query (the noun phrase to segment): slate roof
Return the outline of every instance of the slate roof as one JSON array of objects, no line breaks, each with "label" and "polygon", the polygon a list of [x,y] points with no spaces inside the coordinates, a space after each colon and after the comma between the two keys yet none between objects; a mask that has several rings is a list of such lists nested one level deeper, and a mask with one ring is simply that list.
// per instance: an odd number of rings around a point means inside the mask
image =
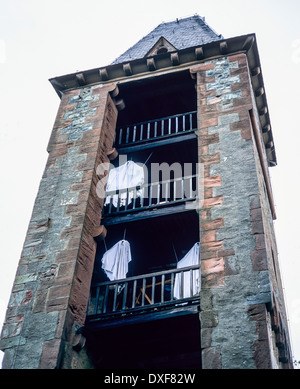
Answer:
[{"label": "slate roof", "polygon": [[162,36],[166,39],[178,50],[179,50],[189,47],[197,46],[209,43],[214,41],[223,39],[222,35],[219,35],[205,23],[205,19],[196,14],[194,16],[165,23],[162,23],[151,32],[139,41],[120,56],[111,63],[115,64],[133,60],[145,57],[149,51]]}]

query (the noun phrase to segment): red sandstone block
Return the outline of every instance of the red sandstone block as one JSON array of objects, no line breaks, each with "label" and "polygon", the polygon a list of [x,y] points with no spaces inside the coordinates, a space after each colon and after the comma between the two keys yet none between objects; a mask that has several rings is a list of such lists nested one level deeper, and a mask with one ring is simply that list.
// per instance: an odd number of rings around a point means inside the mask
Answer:
[{"label": "red sandstone block", "polygon": [[262,234],[264,233],[264,229],[263,222],[262,220],[260,221],[255,221],[251,223],[251,234]]},{"label": "red sandstone block", "polygon": [[[219,218],[211,221],[206,222],[202,222],[201,220],[200,226],[200,230],[213,230],[221,228],[225,227],[224,226],[224,220],[223,218]],[[220,256],[222,256],[221,254]]]},{"label": "red sandstone block", "polygon": [[247,58],[245,54],[241,53],[242,54],[238,54],[230,55],[228,58],[229,62],[233,62],[238,61],[239,65],[240,66],[244,66],[248,64]]},{"label": "red sandstone block", "polygon": [[209,289],[217,287],[223,287],[225,284],[225,277],[224,279],[225,272],[223,271],[224,272],[210,273],[212,274],[203,275],[202,278],[202,289]]},{"label": "red sandstone block", "polygon": [[55,263],[60,264],[58,263],[65,262],[69,262],[76,261],[78,254],[79,249],[80,248],[76,247],[75,248],[62,251],[57,254],[55,258]]},{"label": "red sandstone block", "polygon": [[215,134],[208,135],[200,137],[199,141],[199,145],[200,147],[211,144],[218,143],[219,141],[219,134],[215,133]]},{"label": "red sandstone block", "polygon": [[251,209],[250,212],[251,221],[261,221],[262,219],[262,213],[261,208],[256,208],[258,209]]},{"label": "red sandstone block", "polygon": [[218,251],[218,256],[223,256],[221,257],[227,256],[231,256],[235,255],[235,250],[233,249],[225,249],[227,250],[222,250]]},{"label": "red sandstone block", "polygon": [[60,286],[55,286],[51,287],[49,291],[48,298],[49,301],[52,300],[65,297],[69,297],[71,288],[71,285],[58,285]]},{"label": "red sandstone block", "polygon": [[219,175],[210,177],[204,179],[204,186],[207,187],[216,187],[221,186],[221,175]]},{"label": "red sandstone block", "polygon": [[60,349],[61,339],[52,339],[54,340],[49,340],[44,343],[42,354],[39,367],[41,369],[53,369],[58,368]]},{"label": "red sandstone block", "polygon": [[[223,241],[217,241],[213,242],[209,242],[207,243],[200,244],[200,247],[201,253],[207,251],[218,251],[223,249]],[[200,242],[201,243],[201,239]]]},{"label": "red sandstone block", "polygon": [[218,124],[218,118],[216,117],[211,117],[213,118],[209,118],[201,120],[200,121],[200,126],[199,128],[211,127],[219,125]]},{"label": "red sandstone block", "polygon": [[268,270],[267,259],[267,254],[265,249],[261,249],[263,250],[256,250],[252,252],[251,253],[252,266],[254,271],[257,271]]},{"label": "red sandstone block", "polygon": [[223,272],[224,270],[224,261],[223,257],[218,257],[220,258],[214,258],[203,260],[201,262],[201,273],[202,275],[206,275],[214,273]]},{"label": "red sandstone block", "polygon": [[206,165],[216,164],[220,163],[220,153],[216,153],[216,154],[209,155],[211,154],[205,155],[201,155],[200,158],[200,162],[205,164]]},{"label": "red sandstone block", "polygon": [[213,197],[205,199],[204,200],[203,206],[204,208],[208,208],[213,207],[217,205],[222,205],[223,201],[223,197],[221,196],[217,196],[219,197]]},{"label": "red sandstone block", "polygon": [[256,249],[264,249],[266,248],[265,239],[265,234],[258,234],[255,236],[256,244]]},{"label": "red sandstone block", "polygon": [[205,252],[201,252],[201,260],[203,260],[215,258],[217,257],[217,251],[203,251]]},{"label": "red sandstone block", "polygon": [[201,238],[201,243],[216,241],[216,231],[214,230],[207,230],[209,231],[202,232],[201,236],[200,240]]},{"label": "red sandstone block", "polygon": [[259,195],[255,196],[251,201],[250,205],[250,209],[262,208],[261,207],[260,199]]}]

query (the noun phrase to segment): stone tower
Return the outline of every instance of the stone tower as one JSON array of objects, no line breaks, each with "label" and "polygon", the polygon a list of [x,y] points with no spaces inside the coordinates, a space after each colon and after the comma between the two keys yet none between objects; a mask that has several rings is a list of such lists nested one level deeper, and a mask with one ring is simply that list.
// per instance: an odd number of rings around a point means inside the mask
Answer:
[{"label": "stone tower", "polygon": [[174,368],[219,369],[292,368],[290,345],[285,307],[279,270],[273,221],[276,217],[268,169],[276,164],[276,154],[255,34],[225,39],[210,28],[202,17],[196,16],[161,24],[108,66],[57,77],[50,80],[61,101],[48,146],[49,156],[40,185],[14,282],[1,336],[0,347],[4,352],[3,368],[13,369],[61,368]]}]

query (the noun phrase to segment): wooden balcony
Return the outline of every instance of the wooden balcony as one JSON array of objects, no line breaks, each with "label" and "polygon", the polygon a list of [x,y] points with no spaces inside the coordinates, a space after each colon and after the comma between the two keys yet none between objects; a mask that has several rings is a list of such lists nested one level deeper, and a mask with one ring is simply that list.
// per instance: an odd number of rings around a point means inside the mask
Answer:
[{"label": "wooden balcony", "polygon": [[103,223],[106,224],[117,222],[116,216],[120,217],[140,212],[146,212],[153,210],[158,210],[173,206],[179,206],[187,202],[191,202],[197,200],[197,174],[187,176],[158,182],[144,184],[136,187],[132,187],[110,192],[106,192],[106,204],[103,209]]},{"label": "wooden balcony", "polygon": [[87,313],[87,322],[104,321],[108,319],[132,317],[133,314],[152,313],[158,313],[164,310],[174,308],[179,310],[185,309],[190,305],[194,305],[199,303],[200,285],[196,285],[200,280],[200,265],[195,266],[136,276],[120,280],[104,282],[92,285]]},{"label": "wooden balcony", "polygon": [[166,142],[179,141],[180,137],[184,136],[187,138],[194,138],[195,136],[194,132],[197,128],[197,111],[189,112],[147,121],[117,128],[115,142],[115,147],[124,153],[124,149],[145,148],[152,147],[154,142],[158,144],[166,144]]}]

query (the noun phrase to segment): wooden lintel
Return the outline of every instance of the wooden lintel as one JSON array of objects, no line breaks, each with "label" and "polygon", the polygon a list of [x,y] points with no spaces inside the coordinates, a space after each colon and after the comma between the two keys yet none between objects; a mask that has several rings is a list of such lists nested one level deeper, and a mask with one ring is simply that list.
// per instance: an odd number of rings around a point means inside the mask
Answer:
[{"label": "wooden lintel", "polygon": [[116,327],[138,323],[164,319],[174,317],[190,315],[199,314],[199,303],[191,305],[187,305],[183,307],[168,308],[160,310],[152,311],[144,313],[127,315],[123,316],[119,315],[109,318],[103,320],[101,317],[93,319],[87,317],[87,322],[85,328],[85,332],[88,336],[91,330],[100,330],[107,327]]},{"label": "wooden lintel", "polygon": [[123,215],[106,216],[103,220],[103,225],[107,226],[112,225],[146,219],[162,216],[170,215],[175,213],[188,212],[196,210],[196,205],[192,209],[193,205],[191,203],[191,207],[187,207],[186,204],[181,204],[183,205],[171,206],[161,208],[146,210],[138,212],[134,212]]}]

